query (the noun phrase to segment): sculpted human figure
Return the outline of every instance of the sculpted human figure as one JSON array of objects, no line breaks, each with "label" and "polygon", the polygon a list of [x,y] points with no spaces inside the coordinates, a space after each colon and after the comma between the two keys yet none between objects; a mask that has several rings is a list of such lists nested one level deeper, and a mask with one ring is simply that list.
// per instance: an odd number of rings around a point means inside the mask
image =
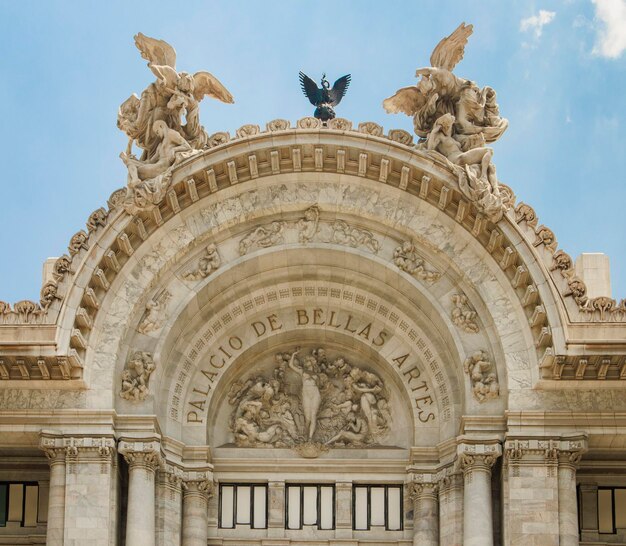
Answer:
[{"label": "sculpted human figure", "polygon": [[177,158],[177,154],[181,152],[191,152],[192,148],[182,136],[177,131],[168,128],[167,124],[161,120],[156,120],[153,125],[153,131],[160,141],[152,158],[144,161],[136,159],[126,153],[121,153],[120,157],[127,167],[129,172],[129,186],[131,189],[141,184],[143,181],[154,178],[161,174],[174,164]]},{"label": "sculpted human figure", "polygon": [[368,425],[366,420],[353,412],[348,413],[348,423],[345,429],[340,431],[326,442],[326,445],[341,441],[350,443],[359,444],[364,443],[368,433]]},{"label": "sculpted human figure", "polygon": [[315,432],[317,423],[317,416],[321,402],[321,394],[318,385],[318,380],[316,370],[316,361],[314,357],[310,356],[306,356],[301,367],[296,366],[295,359],[300,350],[297,350],[292,353],[288,364],[289,368],[300,375],[302,383],[302,404],[305,421],[305,425],[308,438],[311,440]]}]

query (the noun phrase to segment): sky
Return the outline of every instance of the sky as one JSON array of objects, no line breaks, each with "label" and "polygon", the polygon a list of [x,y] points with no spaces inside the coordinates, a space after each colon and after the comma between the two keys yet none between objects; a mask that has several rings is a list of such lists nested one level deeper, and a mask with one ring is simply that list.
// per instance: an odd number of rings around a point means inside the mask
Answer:
[{"label": "sky", "polygon": [[2,107],[0,190],[2,198],[0,225],[0,300],[39,299],[42,265],[47,257],[63,255],[71,236],[84,227],[89,213],[105,204],[111,192],[125,185],[126,171],[118,156],[128,143],[126,137],[116,126],[117,108],[132,92],[139,94],[154,79],[134,45],[132,36],[138,32],[168,41],[177,49],[177,69],[191,72],[209,70],[234,94],[234,106],[206,98],[201,105],[200,118],[209,133],[235,130],[246,123],[264,125],[275,117],[295,120],[312,114],[313,108],[300,91],[297,74],[301,70],[317,81],[324,71],[331,82],[349,72],[353,80],[336,114],[354,122],[375,121],[386,129],[413,129],[409,116],[386,114],[380,103],[399,88],[416,83],[415,69],[427,65],[434,46],[464,21],[475,27],[455,74],[495,88],[502,115],[510,120],[509,129],[494,146],[498,177],[537,212],[540,221],[555,232],[560,247],[574,257],[585,251],[609,254],[614,298],[626,298],[626,65],[626,0],[458,0],[391,1],[347,0],[199,1],[122,1],[0,0],[0,103]]}]

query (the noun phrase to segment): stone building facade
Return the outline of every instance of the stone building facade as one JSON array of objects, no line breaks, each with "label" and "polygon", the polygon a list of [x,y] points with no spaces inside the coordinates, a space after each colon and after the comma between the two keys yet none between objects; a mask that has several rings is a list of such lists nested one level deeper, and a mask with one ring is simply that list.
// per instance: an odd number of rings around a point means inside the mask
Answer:
[{"label": "stone building facade", "polygon": [[[586,297],[584,283],[548,228],[539,224],[530,205],[514,202],[497,224],[485,219],[461,194],[448,165],[412,147],[410,134],[337,119],[326,127],[307,117],[292,128],[284,121],[245,127],[175,169],[168,196],[156,207],[130,216],[120,205],[125,190],[116,191],[72,239],[67,255],[47,262],[41,304],[25,301],[3,306],[0,348],[0,472],[6,488],[6,516],[0,535],[2,544],[100,545],[493,544],[574,545],[624,543],[623,508],[626,407],[626,307],[606,297]],[[613,505],[612,523],[606,520],[607,502]]]},{"label": "stone building facade", "polygon": [[[494,92],[451,74],[472,28],[463,24],[436,47],[419,83],[385,100],[385,109],[413,114],[418,143],[409,132],[338,118],[281,120],[210,135],[197,122],[198,103],[205,94],[232,103],[232,95],[208,72],[175,72],[175,52],[167,43],[139,34],[134,39],[158,81],[123,103],[117,124],[130,138],[123,156],[130,177],[70,240],[67,253],[46,262],[40,301],[0,302],[0,545],[209,546],[519,545],[556,546],[626,544],[626,300],[612,300],[604,257],[585,254],[575,262],[558,246],[555,234],[496,177],[489,147],[509,125],[498,113]],[[144,150],[140,160],[131,153],[133,144]]]}]

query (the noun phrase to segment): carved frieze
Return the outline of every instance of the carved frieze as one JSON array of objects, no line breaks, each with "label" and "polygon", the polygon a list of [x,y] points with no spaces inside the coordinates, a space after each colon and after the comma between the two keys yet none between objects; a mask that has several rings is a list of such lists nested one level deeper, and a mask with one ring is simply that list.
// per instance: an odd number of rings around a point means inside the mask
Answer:
[{"label": "carved frieze", "polygon": [[382,380],[378,375],[350,363],[342,355],[331,359],[323,348],[317,348],[304,355],[297,349],[290,353],[276,353],[275,366],[269,376],[258,375],[233,384],[229,392],[229,402],[233,407],[230,424],[235,444],[242,447],[292,447],[305,457],[317,456],[328,447],[359,447],[380,444],[387,434],[391,425],[389,394]]},{"label": "carved frieze", "polygon": [[490,399],[496,399],[499,395],[499,387],[495,367],[487,355],[484,351],[476,351],[464,361],[464,372],[469,375],[472,391],[474,396],[480,403]]},{"label": "carved frieze", "polygon": [[257,227],[242,238],[239,244],[239,252],[242,256],[248,253],[253,247],[262,248],[267,248],[284,242],[284,234],[285,222],[281,221],[275,221],[267,225]]},{"label": "carved frieze", "polygon": [[352,226],[342,220],[336,220],[332,225],[332,234],[329,242],[349,246],[353,248],[363,247],[375,254],[380,250],[381,244],[370,231]]},{"label": "carved frieze", "polygon": [[297,222],[298,234],[299,243],[307,243],[312,241],[318,231],[320,212],[318,205],[314,205],[304,212],[304,217]]},{"label": "carved frieze", "polygon": [[212,272],[218,269],[221,265],[221,258],[218,252],[217,247],[213,242],[206,247],[204,256],[201,257],[196,268],[192,270],[188,270],[183,273],[183,277],[185,280],[194,281],[208,277]]},{"label": "carved frieze", "polygon": [[143,351],[136,351],[131,357],[127,363],[125,368],[122,372],[120,397],[130,401],[143,401],[150,393],[148,386],[150,377],[156,366],[151,354]]},{"label": "carved frieze", "polygon": [[423,281],[431,283],[436,281],[441,277],[441,273],[426,268],[425,260],[418,254],[416,245],[411,241],[405,241],[394,250],[393,261],[396,266],[403,271],[418,278]]}]

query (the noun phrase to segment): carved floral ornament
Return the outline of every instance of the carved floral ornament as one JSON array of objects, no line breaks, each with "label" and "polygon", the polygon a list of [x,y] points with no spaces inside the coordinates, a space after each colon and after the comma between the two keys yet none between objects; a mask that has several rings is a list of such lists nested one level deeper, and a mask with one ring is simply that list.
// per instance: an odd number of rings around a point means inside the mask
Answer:
[{"label": "carved floral ornament", "polygon": [[307,353],[297,348],[290,353],[275,353],[275,366],[271,373],[255,375],[232,385],[227,399],[233,408],[230,419],[230,427],[235,445],[242,447],[293,447],[302,457],[314,457],[331,447],[362,447],[381,444],[389,433],[392,422],[389,393],[382,379],[376,374],[358,366],[341,356],[330,358],[324,348],[319,347]]}]

